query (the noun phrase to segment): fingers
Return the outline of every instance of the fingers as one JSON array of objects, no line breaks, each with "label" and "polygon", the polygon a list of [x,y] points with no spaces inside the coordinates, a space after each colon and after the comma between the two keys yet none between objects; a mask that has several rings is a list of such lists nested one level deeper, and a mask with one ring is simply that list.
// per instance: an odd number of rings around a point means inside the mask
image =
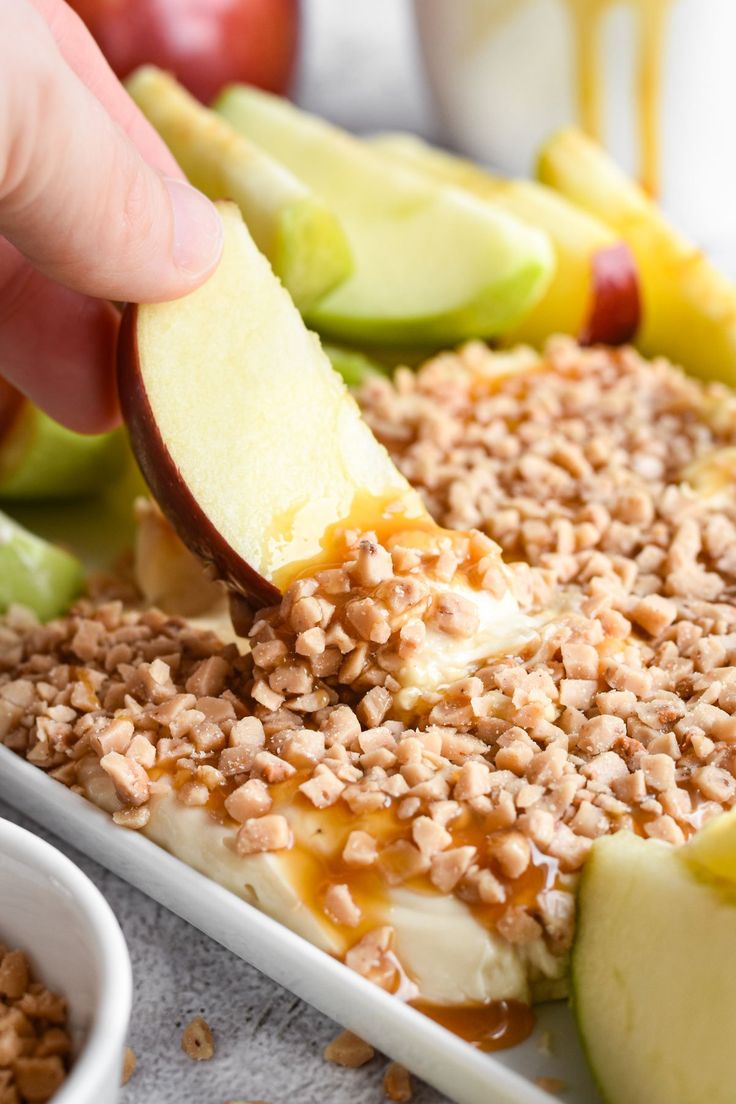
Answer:
[{"label": "fingers", "polygon": [[92,433],[107,431],[119,422],[114,367],[118,325],[118,314],[110,303],[92,299],[53,283],[33,268],[16,250],[0,239],[0,362],[4,376],[55,419],[80,432]]},{"label": "fingers", "polygon": [[147,162],[166,176],[185,178],[169,149],[127,93],[111,69],[98,46],[80,18],[63,0],[28,0],[43,17],[67,65],[72,69],[129,137]]},{"label": "fingers", "polygon": [[0,225],[0,232],[46,275],[79,292],[115,300],[152,301],[174,298],[196,287],[216,266],[222,247],[222,226],[213,204],[181,179],[162,176],[143,161],[136,147],[80,78],[69,68],[39,12],[25,0],[4,0],[3,34],[0,38],[0,159]]}]

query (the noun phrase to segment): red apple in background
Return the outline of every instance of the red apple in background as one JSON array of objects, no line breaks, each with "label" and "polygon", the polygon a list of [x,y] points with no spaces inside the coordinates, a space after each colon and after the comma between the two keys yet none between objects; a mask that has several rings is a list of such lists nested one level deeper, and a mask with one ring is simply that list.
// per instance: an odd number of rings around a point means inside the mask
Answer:
[{"label": "red apple in background", "polygon": [[282,94],[288,86],[295,64],[298,39],[298,0],[68,0],[84,20],[117,75],[122,79],[141,64],[152,63],[171,71],[198,98],[208,103],[227,82],[242,81]]}]

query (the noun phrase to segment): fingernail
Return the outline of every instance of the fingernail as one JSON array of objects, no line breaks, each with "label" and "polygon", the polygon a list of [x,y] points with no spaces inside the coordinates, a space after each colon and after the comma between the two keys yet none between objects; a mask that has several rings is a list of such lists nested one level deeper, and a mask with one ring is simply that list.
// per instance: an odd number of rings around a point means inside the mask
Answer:
[{"label": "fingernail", "polygon": [[221,254],[223,241],[223,227],[218,213],[211,201],[190,185],[182,180],[165,177],[164,183],[169,195],[173,214],[173,236],[172,255],[174,263],[178,269],[192,279],[199,278],[215,266]]}]

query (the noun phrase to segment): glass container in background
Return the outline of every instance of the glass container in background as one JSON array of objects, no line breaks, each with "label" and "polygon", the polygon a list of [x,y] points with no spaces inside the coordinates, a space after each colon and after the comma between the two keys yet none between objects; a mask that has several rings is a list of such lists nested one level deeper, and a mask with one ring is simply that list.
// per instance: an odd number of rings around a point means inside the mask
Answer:
[{"label": "glass container in background", "polygon": [[703,244],[731,239],[736,251],[736,129],[732,120],[736,101],[736,3],[730,0],[414,0],[420,43],[441,127],[448,144],[511,175],[533,174],[536,151],[553,130],[575,122],[606,145],[620,163],[657,197],[674,220]]}]

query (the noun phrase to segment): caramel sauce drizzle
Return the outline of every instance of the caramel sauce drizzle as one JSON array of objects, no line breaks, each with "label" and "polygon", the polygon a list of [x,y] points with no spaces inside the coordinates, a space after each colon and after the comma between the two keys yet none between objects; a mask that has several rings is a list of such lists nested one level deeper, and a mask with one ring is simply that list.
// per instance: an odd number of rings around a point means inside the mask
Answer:
[{"label": "caramel sauce drizzle", "polygon": [[[400,538],[415,547],[426,546],[440,534],[458,535],[441,529],[425,509],[418,494],[408,488],[404,497],[395,491],[383,496],[377,496],[363,490],[357,491],[348,514],[328,527],[320,539],[321,551],[313,556],[287,564],[274,574],[273,581],[282,592],[295,580],[311,577],[319,571],[343,566],[345,558],[345,536],[349,531],[374,532],[380,543],[385,544]],[[281,530],[289,532],[288,525]],[[280,519],[277,526],[283,526]]]},{"label": "caramel sauce drizzle", "polygon": [[512,1047],[524,1041],[532,1032],[535,1022],[534,1010],[525,1003],[514,1000],[502,1000],[462,1006],[443,1006],[420,1000],[410,1001],[411,1005],[436,1022],[483,1052],[491,1052]]},{"label": "caramel sauce drizzle", "polygon": [[638,173],[641,184],[650,195],[656,196],[660,190],[661,152],[661,95],[663,72],[664,40],[671,0],[564,0],[572,20],[574,40],[577,108],[579,122],[589,135],[599,142],[603,141],[603,112],[602,105],[603,77],[600,55],[602,25],[606,15],[615,6],[623,2],[631,5],[637,28],[636,124],[638,131],[639,157]]},{"label": "caramel sauce drizzle", "polygon": [[[400,820],[393,803],[372,812],[364,812],[357,816],[345,805],[339,803],[325,809],[315,809],[297,788],[312,772],[303,769],[290,779],[271,787],[273,811],[287,814],[295,830],[295,847],[281,854],[301,902],[315,915],[323,919],[343,946],[343,954],[367,933],[390,921],[390,888],[378,864],[360,868],[346,863],[341,856],[348,836],[356,827],[373,835],[380,848],[400,840],[411,840],[411,820]],[[484,1052],[514,1046],[529,1036],[535,1023],[533,1009],[520,1001],[508,1000],[458,1006],[435,1005],[417,997],[417,986],[394,958],[392,976],[379,980],[384,988]],[[522,876],[512,881],[493,865],[494,874],[505,886],[507,897],[503,905],[487,905],[480,902],[464,902],[481,925],[491,931],[508,905],[532,906],[541,890],[557,883],[557,862],[534,852],[532,863]],[[473,844],[483,858],[493,827],[486,818],[467,808],[447,828],[453,839],[452,846]],[[332,923],[324,912],[325,893],[331,884],[346,884],[362,915],[358,926],[348,929]],[[237,829],[238,825],[227,813],[224,804],[228,790],[222,786],[211,794],[206,809],[215,822]],[[169,777],[175,791],[191,779],[191,772],[172,763],[159,765],[149,772],[153,779]],[[432,896],[443,896],[424,872],[401,883],[401,888]]]}]

